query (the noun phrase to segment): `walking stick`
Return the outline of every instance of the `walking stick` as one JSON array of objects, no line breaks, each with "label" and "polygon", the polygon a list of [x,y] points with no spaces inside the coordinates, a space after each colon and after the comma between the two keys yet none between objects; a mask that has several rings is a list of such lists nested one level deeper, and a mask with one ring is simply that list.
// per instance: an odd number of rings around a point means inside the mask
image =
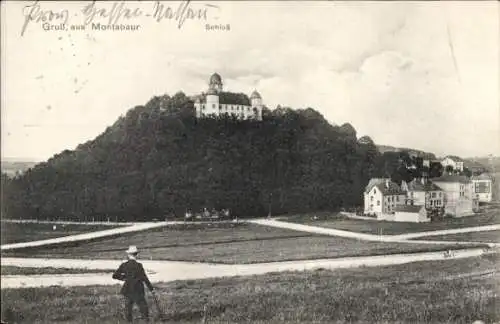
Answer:
[{"label": "walking stick", "polygon": [[162,321],[166,321],[167,319],[165,314],[160,306],[160,304],[155,292],[153,291],[151,291],[155,304],[159,314],[159,319]]}]

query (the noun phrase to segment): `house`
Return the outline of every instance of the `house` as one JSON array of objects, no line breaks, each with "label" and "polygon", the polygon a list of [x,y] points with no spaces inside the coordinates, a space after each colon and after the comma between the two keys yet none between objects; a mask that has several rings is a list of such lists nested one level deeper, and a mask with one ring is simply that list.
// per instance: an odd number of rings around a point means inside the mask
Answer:
[{"label": "house", "polygon": [[223,84],[221,76],[215,73],[210,76],[207,92],[199,95],[194,98],[195,102],[196,117],[201,118],[209,116],[234,116],[239,119],[247,119],[262,120],[262,115],[263,105],[261,96],[255,89],[250,96],[250,98],[244,94],[228,92],[223,91]]},{"label": "house", "polygon": [[383,219],[385,216],[393,214],[394,207],[398,205],[404,204],[405,194],[401,189],[400,186],[388,179],[384,178],[375,178],[370,180],[365,189],[364,196],[364,214],[376,215],[378,219]]},{"label": "house", "polygon": [[481,175],[477,176],[472,176],[471,179],[473,186],[473,194],[476,199],[480,202],[492,202],[492,188],[493,180],[491,176],[486,173],[482,173]]},{"label": "house", "polygon": [[427,209],[422,205],[399,205],[394,207],[394,215],[392,221],[401,222],[430,222],[430,217],[428,216]]},{"label": "house", "polygon": [[454,175],[445,175],[431,180],[444,191],[444,200],[445,214],[449,214],[458,217],[468,216],[478,209],[478,201],[474,195],[472,182],[466,176]]},{"label": "house", "polygon": [[401,188],[406,192],[405,204],[408,205],[423,206],[428,209],[438,209],[444,207],[444,193],[442,189],[438,186],[430,181],[424,178],[419,178],[407,183],[403,181]]},{"label": "house", "polygon": [[445,171],[447,167],[448,166],[452,166],[455,171],[463,172],[464,170],[464,160],[457,156],[446,156],[441,162],[441,163]]}]

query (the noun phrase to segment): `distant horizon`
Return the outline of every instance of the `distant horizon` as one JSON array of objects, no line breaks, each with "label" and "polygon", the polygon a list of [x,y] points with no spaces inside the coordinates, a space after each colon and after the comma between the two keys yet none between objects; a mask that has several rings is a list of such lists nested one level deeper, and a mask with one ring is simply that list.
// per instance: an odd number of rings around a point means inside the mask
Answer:
[{"label": "distant horizon", "polygon": [[[388,144],[379,144],[372,138],[374,141],[376,146],[385,146],[392,147],[400,149],[406,149],[411,150],[420,151],[433,154],[438,158],[443,158],[447,156],[458,156],[464,159],[489,158],[489,155],[471,156],[460,156],[462,155],[448,153],[444,154],[436,154],[435,152],[429,151],[423,149],[404,146],[399,146]],[[2,162],[17,162],[36,163],[40,163],[45,162],[56,155],[61,153],[62,151],[55,153],[47,158],[40,158],[40,159],[28,157],[2,156],[0,160]],[[491,157],[496,158],[500,158],[500,155],[493,154]],[[72,149],[66,149],[72,151],[76,150],[76,147]],[[358,136],[359,139],[362,136]]]}]

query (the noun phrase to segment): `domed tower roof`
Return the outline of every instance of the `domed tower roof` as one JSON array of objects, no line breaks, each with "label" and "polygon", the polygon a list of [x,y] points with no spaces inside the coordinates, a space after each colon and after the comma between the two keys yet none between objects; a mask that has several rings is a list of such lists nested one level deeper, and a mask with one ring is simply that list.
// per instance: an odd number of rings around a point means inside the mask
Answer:
[{"label": "domed tower roof", "polygon": [[251,95],[250,99],[262,99],[261,95],[255,90],[254,90]]},{"label": "domed tower roof", "polygon": [[217,73],[215,73],[211,75],[209,82],[209,84],[222,84],[222,80],[220,75]]}]

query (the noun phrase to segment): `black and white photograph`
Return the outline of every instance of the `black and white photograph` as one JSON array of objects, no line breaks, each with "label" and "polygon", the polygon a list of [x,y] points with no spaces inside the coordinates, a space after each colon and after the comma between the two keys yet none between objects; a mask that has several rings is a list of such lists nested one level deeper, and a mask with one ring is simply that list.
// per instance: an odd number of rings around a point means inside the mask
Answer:
[{"label": "black and white photograph", "polygon": [[500,324],[500,4],[496,1],[106,1],[6,1],[1,1],[1,280],[1,323],[105,323],[227,323]]}]

